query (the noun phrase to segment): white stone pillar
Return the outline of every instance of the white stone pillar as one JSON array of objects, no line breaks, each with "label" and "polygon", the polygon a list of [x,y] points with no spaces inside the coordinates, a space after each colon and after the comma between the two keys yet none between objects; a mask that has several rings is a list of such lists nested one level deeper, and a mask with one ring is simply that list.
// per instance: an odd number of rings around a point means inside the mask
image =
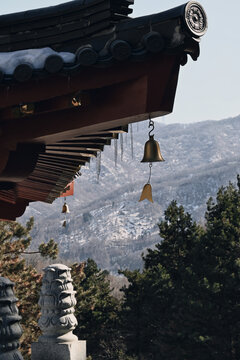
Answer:
[{"label": "white stone pillar", "polygon": [[39,304],[41,308],[41,316],[38,323],[42,331],[42,336],[39,337],[38,342],[32,343],[32,360],[86,360],[86,341],[79,341],[78,339],[72,332],[77,325],[77,320],[74,314],[74,306],[76,305],[75,292],[73,289],[71,274],[71,269],[64,265],[60,264],[53,264],[44,269],[44,274],[42,287],[40,297]]}]

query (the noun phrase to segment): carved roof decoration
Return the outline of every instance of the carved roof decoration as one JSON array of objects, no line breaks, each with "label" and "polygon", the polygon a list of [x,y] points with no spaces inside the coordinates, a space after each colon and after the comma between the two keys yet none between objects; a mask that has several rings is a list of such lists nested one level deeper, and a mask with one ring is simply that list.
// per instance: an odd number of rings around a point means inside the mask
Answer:
[{"label": "carved roof decoration", "polygon": [[14,219],[22,214],[30,201],[51,202],[60,195],[68,183],[78,175],[80,168],[84,165],[122,132],[126,132],[130,123],[170,113],[173,107],[180,65],[186,65],[189,55],[196,61],[199,55],[199,43],[207,28],[207,17],[199,2],[192,1],[167,11],[134,19],[129,17],[134,0],[75,0],[64,4],[42,9],[0,16],[0,219]]}]

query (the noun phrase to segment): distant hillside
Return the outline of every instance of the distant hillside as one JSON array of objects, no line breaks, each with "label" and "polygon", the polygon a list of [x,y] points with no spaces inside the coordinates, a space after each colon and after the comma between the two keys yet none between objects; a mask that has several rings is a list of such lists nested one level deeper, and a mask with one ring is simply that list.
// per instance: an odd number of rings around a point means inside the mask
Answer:
[{"label": "distant hillside", "polygon": [[61,213],[63,199],[58,199],[51,205],[40,203],[32,203],[20,221],[24,221],[30,216],[34,215],[36,224],[33,236],[35,244],[47,240],[52,237],[59,242],[61,255],[67,259],[83,260],[89,257],[94,258],[100,267],[116,272],[120,268],[128,267],[132,269],[141,267],[141,254],[147,247],[151,247],[160,240],[157,225],[170,201],[175,199],[199,221],[204,221],[204,213],[206,209],[206,201],[211,196],[215,196],[217,189],[222,185],[227,185],[229,181],[235,182],[237,173],[240,172],[240,116],[216,122],[211,121],[189,124],[178,124],[166,125],[155,123],[155,139],[159,141],[165,162],[153,164],[152,174],[153,204],[146,201],[138,202],[143,186],[148,180],[148,164],[141,163],[144,145],[148,136],[148,122],[133,125],[134,160],[131,156],[130,134],[123,134],[123,161],[121,161],[120,141],[118,141],[118,161],[115,169],[115,153],[114,146],[105,147],[102,157],[101,175],[98,183],[96,173],[96,160],[92,160],[90,167],[82,168],[82,175],[76,183],[75,196],[67,199],[71,212],[67,218],[67,227],[63,229],[62,224],[64,217]]}]

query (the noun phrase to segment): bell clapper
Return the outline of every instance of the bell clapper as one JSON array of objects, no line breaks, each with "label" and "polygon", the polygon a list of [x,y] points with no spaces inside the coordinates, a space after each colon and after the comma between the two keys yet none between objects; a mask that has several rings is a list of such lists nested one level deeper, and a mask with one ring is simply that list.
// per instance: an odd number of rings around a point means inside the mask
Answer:
[{"label": "bell clapper", "polygon": [[153,203],[152,194],[152,188],[150,183],[151,177],[152,163],[149,163],[149,168],[150,170],[148,182],[144,185],[141,196],[139,202],[140,202],[146,199]]}]

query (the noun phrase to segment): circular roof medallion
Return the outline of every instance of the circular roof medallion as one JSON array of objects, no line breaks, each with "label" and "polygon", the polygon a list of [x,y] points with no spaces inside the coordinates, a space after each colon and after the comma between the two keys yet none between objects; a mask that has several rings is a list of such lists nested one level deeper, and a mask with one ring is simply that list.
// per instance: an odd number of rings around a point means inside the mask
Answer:
[{"label": "circular roof medallion", "polygon": [[185,21],[187,26],[193,35],[195,35],[199,37],[204,35],[206,33],[208,25],[207,24],[207,17],[205,12],[203,8],[199,3],[195,2],[190,2],[186,5],[185,12]]}]

